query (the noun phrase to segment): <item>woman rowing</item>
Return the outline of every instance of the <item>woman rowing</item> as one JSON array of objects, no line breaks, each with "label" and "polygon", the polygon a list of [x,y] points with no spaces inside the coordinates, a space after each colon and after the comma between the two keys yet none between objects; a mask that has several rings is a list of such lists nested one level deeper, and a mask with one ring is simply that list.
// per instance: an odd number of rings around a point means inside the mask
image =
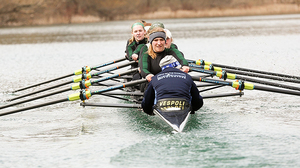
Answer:
[{"label": "woman rowing", "polygon": [[[137,54],[134,54],[134,52],[137,48],[138,46],[143,44],[143,45],[147,43],[147,38],[145,37],[146,31],[144,27],[146,26],[144,25],[149,25],[149,23],[145,23],[147,22],[140,20],[142,21],[135,22],[131,27],[131,31],[132,37],[127,41],[126,50],[126,55],[127,59],[131,61],[133,60],[137,62],[137,63],[131,65],[131,68],[137,68],[138,66],[138,61],[139,59]],[[141,79],[141,76],[139,72],[131,74],[133,75],[132,81],[133,80]]]},{"label": "woman rowing", "polygon": [[[148,37],[148,33],[153,30],[152,29],[156,27],[160,27],[163,28],[166,34],[166,48],[173,48],[178,49],[177,45],[173,43],[173,40],[171,32],[167,29],[165,29],[164,24],[160,22],[152,22],[154,23],[150,26],[146,26],[145,27],[147,33],[145,36],[147,39]],[[133,53],[133,55],[138,55],[138,57],[141,57],[142,54],[148,51],[149,43],[145,44],[143,44],[139,45]],[[147,30],[146,28],[147,27]]]},{"label": "woman rowing", "polygon": [[188,63],[181,52],[175,48],[166,48],[166,34],[163,28],[157,27],[151,30],[149,34],[149,44],[148,51],[142,54],[140,58],[139,63],[140,68],[142,77],[146,78],[149,83],[151,81],[153,76],[160,72],[161,72],[161,68],[159,65],[159,61],[160,63],[161,59],[168,55],[171,55],[177,59],[178,61],[182,66],[182,70],[187,73],[189,70]]},{"label": "woman rowing", "polygon": [[144,23],[141,22],[143,21],[139,21],[135,23],[131,26],[131,31],[132,37],[127,41],[126,50],[126,55],[129,60],[139,61],[138,60],[138,55],[133,53],[140,44],[146,44],[147,42],[147,38],[145,38],[146,31],[144,27],[145,27]]}]

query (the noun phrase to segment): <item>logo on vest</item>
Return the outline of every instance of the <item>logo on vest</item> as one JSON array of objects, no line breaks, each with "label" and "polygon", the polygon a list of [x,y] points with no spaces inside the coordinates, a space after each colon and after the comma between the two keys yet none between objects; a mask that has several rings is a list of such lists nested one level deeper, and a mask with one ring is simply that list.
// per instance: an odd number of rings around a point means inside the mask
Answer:
[{"label": "logo on vest", "polygon": [[158,104],[160,109],[164,111],[179,110],[184,110],[186,106],[184,105],[186,105],[186,101],[184,100],[162,100],[164,101],[159,101]]},{"label": "logo on vest", "polygon": [[157,77],[157,81],[158,80],[169,78],[179,78],[186,79],[186,74],[185,73],[175,72],[166,72],[168,73],[163,73],[158,75]]}]

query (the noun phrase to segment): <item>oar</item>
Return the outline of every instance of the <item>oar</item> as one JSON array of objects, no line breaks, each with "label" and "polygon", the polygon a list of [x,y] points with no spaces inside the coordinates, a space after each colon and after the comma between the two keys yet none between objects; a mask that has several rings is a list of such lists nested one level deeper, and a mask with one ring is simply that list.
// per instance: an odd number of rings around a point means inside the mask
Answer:
[{"label": "oar", "polygon": [[270,72],[257,70],[244,68],[231,66],[219,64],[209,62],[205,61],[202,59],[198,60],[187,60],[188,62],[197,64],[198,65],[209,65],[218,66],[224,68],[239,70],[244,71],[258,73],[270,75],[279,76],[289,78],[300,79],[300,77],[299,76],[295,76],[284,74]]},{"label": "oar", "polygon": [[89,74],[83,74],[76,77],[69,81],[68,81],[58,84],[45,88],[37,90],[33,92],[32,92],[22,95],[6,100],[7,101],[11,101],[15,100],[32,95],[46,91],[61,86],[75,82],[73,83],[75,83],[79,82],[83,80],[92,78],[93,76],[97,76],[101,74],[105,73],[125,67],[134,63],[135,63],[135,61],[131,61],[131,62],[126,63],[115,67],[104,70],[93,74],[87,73]]},{"label": "oar", "polygon": [[109,97],[118,99],[123,100],[130,102],[138,103],[139,101],[134,99],[130,99],[122,97],[112,95],[104,93],[102,94],[101,95]]},{"label": "oar", "polygon": [[192,75],[192,79],[196,81],[211,83],[214,83],[220,85],[225,85],[230,86],[238,90],[245,90],[243,89],[250,90],[258,90],[272,92],[286,94],[300,96],[300,92],[299,92],[288,90],[281,89],[277,88],[273,88],[256,85],[250,83],[246,83],[242,81],[237,81],[233,82],[217,80],[201,78],[193,76]]},{"label": "oar", "polygon": [[227,97],[236,96],[240,96],[240,98],[243,94],[244,96],[244,92],[238,92],[234,93],[226,93],[211,95],[203,95],[202,97],[203,99],[214,98]]},{"label": "oar", "polygon": [[196,86],[199,87],[203,87],[216,86],[216,84],[211,84],[213,83],[209,84],[198,84],[197,82]]},{"label": "oar", "polygon": [[255,77],[257,77],[262,78],[275,80],[289,82],[296,83],[300,83],[300,80],[287,78],[275,76],[266,75],[262,74],[258,74],[250,72],[238,71],[239,70],[226,69],[219,67],[218,67],[211,65],[210,66],[206,65],[201,65],[189,64],[190,67],[194,67],[203,69],[208,70],[220,72],[225,71],[231,73],[239,74],[244,75]]},{"label": "oar", "polygon": [[222,87],[223,87],[223,85],[219,85],[217,86],[216,86],[209,88],[201,90],[198,92],[201,93],[199,92],[203,93],[203,92],[215,89]]},{"label": "oar", "polygon": [[27,110],[34,109],[40,107],[46,106],[58,103],[60,103],[68,101],[73,101],[80,100],[84,101],[88,99],[93,95],[102,94],[102,93],[122,88],[128,87],[147,82],[147,80],[145,79],[139,79],[141,80],[137,80],[121,84],[122,85],[116,85],[112,87],[96,91],[84,90],[70,95],[66,98],[61,99],[44,103],[36,105],[18,109],[13,110],[2,113],[0,113],[0,116],[3,116],[19,112]]},{"label": "oar", "polygon": [[44,84],[52,82],[58,80],[75,75],[79,75],[84,73],[89,72],[92,70],[109,65],[115,63],[125,60],[127,58],[121,58],[116,60],[110,61],[109,62],[93,67],[91,67],[85,66],[80,69],[75,71],[72,73],[59,77],[42,82],[28,86],[12,91],[12,93],[18,92],[21,91],[34,87]]},{"label": "oar", "polygon": [[[84,107],[87,106],[103,107],[107,107],[124,108],[140,108],[138,109],[142,108],[141,105],[142,104],[120,104],[110,103],[112,104],[104,103],[93,103],[85,102],[81,102],[80,105]],[[240,96],[244,95],[244,92],[238,92],[234,93],[227,93],[212,95],[206,95],[202,96],[203,99],[216,98],[225,97],[236,96]]]},{"label": "oar", "polygon": [[28,102],[42,98],[43,98],[57,94],[59,94],[67,91],[80,89],[84,89],[88,88],[88,87],[98,83],[102,81],[108,80],[113,78],[128,74],[133,72],[137,72],[138,69],[136,68],[134,69],[132,69],[119,74],[117,74],[107,77],[102,78],[94,81],[89,81],[91,80],[86,81],[82,80],[81,82],[74,84],[70,87],[67,87],[53,92],[41,95],[24,100],[19,101],[11,103],[1,106],[0,105],[0,109],[8,108],[9,107],[20,104]]},{"label": "oar", "polygon": [[141,104],[120,104],[110,103],[112,104],[104,103],[91,103],[83,102],[79,104],[84,107],[86,106],[90,106],[103,107],[108,107],[123,108],[141,108]]},{"label": "oar", "polygon": [[191,71],[202,72],[200,73],[205,73],[217,76],[218,77],[225,80],[227,79],[231,79],[233,80],[237,79],[244,80],[252,82],[254,82],[262,84],[284,88],[295,90],[296,90],[300,91],[300,88],[298,87],[287,85],[281,83],[277,83],[261,80],[250,78],[242,76],[239,76],[234,74],[228,73],[225,71],[219,72],[221,71],[212,71],[203,69],[195,68],[190,68]]},{"label": "oar", "polygon": [[143,96],[144,94],[144,93],[137,91],[133,92],[119,91],[110,91],[105,94],[117,95],[130,96]]}]

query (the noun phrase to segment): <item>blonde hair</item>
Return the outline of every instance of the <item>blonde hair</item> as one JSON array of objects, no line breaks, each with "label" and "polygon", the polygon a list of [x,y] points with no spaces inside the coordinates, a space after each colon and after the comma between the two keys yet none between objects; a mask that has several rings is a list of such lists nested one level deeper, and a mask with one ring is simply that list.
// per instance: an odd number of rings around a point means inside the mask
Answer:
[{"label": "blonde hair", "polygon": [[[155,52],[154,51],[153,46],[152,48],[152,44],[150,44],[147,52],[148,54],[152,59],[156,59],[157,56]],[[160,27],[157,27],[153,28],[153,29],[149,31],[148,36],[149,37],[152,33],[157,32],[164,32],[165,33],[164,29]]]},{"label": "blonde hair", "polygon": [[[151,26],[151,23],[147,23],[147,22],[143,20],[139,20],[135,22],[131,25],[131,28],[134,28],[133,27],[136,23],[140,23],[144,25],[143,28],[145,30],[144,26],[145,28],[145,26],[150,24]],[[133,35],[132,36],[129,40],[128,46],[129,45],[130,45],[135,39]],[[131,30],[132,33],[132,29]]]}]

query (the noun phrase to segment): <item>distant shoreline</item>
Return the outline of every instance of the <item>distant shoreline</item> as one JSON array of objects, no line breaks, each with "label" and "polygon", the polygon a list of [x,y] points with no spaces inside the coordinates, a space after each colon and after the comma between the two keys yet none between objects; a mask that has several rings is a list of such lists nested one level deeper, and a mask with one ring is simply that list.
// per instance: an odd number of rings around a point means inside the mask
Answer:
[{"label": "distant shoreline", "polygon": [[[296,4],[269,4],[267,5],[258,6],[235,8],[226,8],[222,9],[218,8],[214,8],[202,10],[180,10],[172,11],[171,8],[166,7],[158,9],[157,11],[139,15],[133,14],[124,15],[120,16],[116,16],[113,20],[109,20],[109,21],[126,20],[134,20],[145,19],[143,20],[152,19],[159,19],[182,18],[191,18],[214,17],[242,16],[268,15],[287,14],[300,14],[300,7]],[[107,21],[107,18],[91,15],[81,14],[82,15],[77,14],[69,15],[68,17],[64,16],[41,16],[35,13],[35,16],[26,18],[22,20],[0,25],[0,27],[7,27],[30,26],[44,25],[65,24],[92,23],[97,22],[102,22]]]},{"label": "distant shoreline", "polygon": [[190,10],[185,10],[171,11],[171,9],[167,8],[162,9],[154,12],[145,14],[140,16],[130,15],[128,18],[129,20],[142,18],[147,19],[153,19],[174,18],[188,18],[209,17],[217,17],[238,16],[243,16],[264,15],[286,14],[300,14],[300,6],[299,6],[295,4],[274,4],[270,5],[267,5],[251,7],[237,8],[231,8],[223,9],[215,8],[203,10],[194,11]]}]

